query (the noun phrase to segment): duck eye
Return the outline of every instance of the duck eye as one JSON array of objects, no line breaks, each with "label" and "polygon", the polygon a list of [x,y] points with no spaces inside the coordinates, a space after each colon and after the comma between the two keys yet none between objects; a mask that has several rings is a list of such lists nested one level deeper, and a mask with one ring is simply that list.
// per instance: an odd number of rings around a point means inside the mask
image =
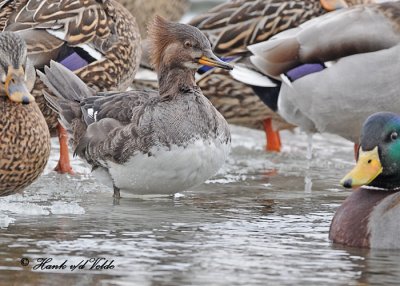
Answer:
[{"label": "duck eye", "polygon": [[390,136],[390,139],[393,141],[397,140],[398,136],[398,133],[396,132],[392,132]]},{"label": "duck eye", "polygon": [[191,42],[189,41],[185,41],[184,45],[185,45],[186,48],[191,48],[192,46]]}]

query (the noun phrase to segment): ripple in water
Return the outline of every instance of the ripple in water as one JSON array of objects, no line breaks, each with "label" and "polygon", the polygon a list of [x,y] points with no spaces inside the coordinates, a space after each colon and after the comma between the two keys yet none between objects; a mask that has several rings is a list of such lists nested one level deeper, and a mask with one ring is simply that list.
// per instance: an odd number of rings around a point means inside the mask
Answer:
[{"label": "ripple in water", "polygon": [[[197,188],[170,197],[140,196],[122,198],[119,205],[113,205],[112,190],[99,184],[90,176],[90,169],[77,159],[72,162],[79,174],[75,176],[60,176],[51,171],[57,161],[57,142],[53,141],[53,152],[45,174],[22,194],[0,198],[1,257],[0,278],[5,281],[11,278],[19,285],[26,283],[44,285],[84,283],[90,285],[335,285],[397,285],[399,278],[400,253],[393,251],[369,251],[333,246],[328,239],[329,225],[335,210],[349,193],[339,188],[338,181],[353,165],[353,144],[333,136],[314,135],[312,160],[307,160],[307,136],[297,133],[285,133],[282,139],[284,146],[281,154],[268,154],[263,151],[265,140],[262,132],[232,126],[233,138],[233,152],[227,163],[216,176]],[[92,258],[104,258],[113,262],[114,269],[95,270],[91,269],[31,270],[38,258],[51,257],[56,265],[66,261],[70,266]],[[20,266],[21,257],[27,257],[32,262],[26,267]]]}]

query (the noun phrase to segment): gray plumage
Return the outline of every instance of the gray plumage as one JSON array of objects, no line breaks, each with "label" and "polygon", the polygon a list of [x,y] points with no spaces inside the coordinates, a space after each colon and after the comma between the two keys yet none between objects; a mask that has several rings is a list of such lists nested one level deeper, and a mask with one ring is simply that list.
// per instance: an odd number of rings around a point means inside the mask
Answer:
[{"label": "gray plumage", "polygon": [[[6,69],[10,63],[14,68],[16,68],[26,63],[26,57],[27,53],[25,44],[22,38],[13,36],[11,32],[2,32],[0,35],[0,64],[4,67],[2,68]],[[10,51],[14,51],[11,54]]]},{"label": "gray plumage", "polygon": [[251,59],[253,64],[263,73],[273,77],[277,77],[293,68],[305,63],[333,61],[332,65],[322,71],[304,76],[292,82],[283,81],[278,100],[278,111],[288,122],[297,125],[310,132],[327,132],[337,134],[354,142],[358,142],[362,123],[371,114],[380,111],[400,112],[400,100],[398,94],[398,79],[400,75],[400,69],[398,64],[400,48],[400,2],[359,6],[339,10],[309,21],[297,28],[286,31],[265,42],[248,47],[254,55]]},{"label": "gray plumage", "polygon": [[[73,145],[75,154],[87,160],[90,164],[99,165],[105,160],[110,160],[122,164],[130,157],[138,152],[147,154],[153,146],[167,147],[171,145],[184,146],[198,139],[216,138],[222,135],[227,142],[231,139],[228,127],[223,118],[203,95],[198,87],[187,90],[172,100],[165,100],[155,91],[102,92],[94,96],[92,91],[75,75],[59,63],[52,62],[50,66],[45,68],[45,74],[38,72],[43,81],[59,99],[55,100],[49,96],[45,96],[49,103],[60,115],[62,124],[73,136]],[[83,133],[75,134],[77,129],[81,129]]]},{"label": "gray plumage", "polygon": [[[158,53],[156,65],[158,69],[160,81],[160,92],[147,90],[143,91],[134,90],[123,92],[95,92],[89,88],[75,75],[62,65],[52,61],[49,67],[45,67],[45,74],[39,72],[40,77],[56,97],[45,96],[51,107],[58,112],[62,123],[72,135],[72,143],[75,153],[92,165],[94,169],[99,168],[108,169],[111,163],[123,166],[131,159],[144,154],[149,157],[155,156],[152,152],[160,152],[165,153],[174,148],[185,148],[190,145],[195,146],[197,141],[205,142],[205,148],[201,147],[202,152],[208,148],[208,144],[219,146],[230,146],[230,133],[226,121],[204,96],[199,88],[195,85],[194,74],[204,53],[211,56],[208,60],[214,65],[228,68],[232,68],[214,57],[210,52],[209,43],[203,35],[192,27],[181,24],[170,23],[160,19],[156,19],[156,33],[162,32],[165,36],[172,31],[179,34],[169,37],[171,43],[162,38],[162,44],[155,43],[155,53]],[[114,187],[119,188],[118,182],[114,182]],[[186,42],[190,40],[193,44],[189,46]],[[186,161],[187,167],[190,167],[190,161]],[[211,165],[216,167],[213,160]]]}]

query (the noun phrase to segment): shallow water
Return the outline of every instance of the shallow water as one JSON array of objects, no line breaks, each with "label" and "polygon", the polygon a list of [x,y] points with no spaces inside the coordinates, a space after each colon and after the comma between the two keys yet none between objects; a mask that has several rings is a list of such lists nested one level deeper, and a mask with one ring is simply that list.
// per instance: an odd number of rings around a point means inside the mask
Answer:
[{"label": "shallow water", "polygon": [[[307,137],[302,134],[285,132],[283,138],[284,148],[280,154],[268,154],[263,151],[264,136],[262,132],[232,126],[233,136],[233,149],[230,159],[218,175],[199,187],[170,197],[123,197],[117,205],[113,203],[112,190],[97,183],[90,175],[90,169],[77,159],[73,161],[74,170],[80,174],[73,176],[61,176],[51,171],[57,160],[57,141],[53,139],[53,152],[45,174],[22,194],[0,198],[0,285],[241,285],[399,285],[400,251],[369,251],[333,245],[328,240],[329,225],[336,209],[349,193],[338,186],[338,180],[353,166],[353,145],[335,136],[315,136],[313,144],[313,159],[307,160]],[[185,22],[200,10],[206,9],[220,1],[214,0],[206,1],[195,0],[191,11],[185,18]],[[41,258],[54,259],[46,265],[65,265],[65,269],[36,269]],[[91,269],[96,258],[105,258],[96,265],[109,265],[112,269]],[[29,265],[21,266],[21,258],[29,259]]]},{"label": "shallow water", "polygon": [[[264,136],[261,132],[233,126],[233,152],[227,163],[218,175],[199,187],[171,197],[123,197],[117,206],[113,202],[111,190],[96,183],[89,174],[89,170],[78,159],[74,160],[74,168],[81,173],[75,176],[60,176],[51,171],[56,163],[57,155],[56,140],[49,165],[45,174],[22,194],[0,198],[0,281],[12,281],[17,285],[53,285],[57,283],[76,285],[328,285],[396,285],[400,279],[400,251],[371,251],[345,248],[331,244],[328,239],[329,225],[335,210],[349,193],[338,186],[338,181],[353,165],[352,144],[334,136],[314,136],[313,159],[307,162],[307,136],[300,134],[284,133],[283,141],[284,147],[281,154],[268,154],[263,151]],[[94,263],[89,262],[81,269],[70,270],[71,266],[82,263],[92,258],[105,258],[113,268],[100,270],[89,269]],[[66,270],[34,269],[38,258],[53,258],[52,265],[61,265],[65,260]],[[20,266],[23,257],[30,260],[29,266]]]}]

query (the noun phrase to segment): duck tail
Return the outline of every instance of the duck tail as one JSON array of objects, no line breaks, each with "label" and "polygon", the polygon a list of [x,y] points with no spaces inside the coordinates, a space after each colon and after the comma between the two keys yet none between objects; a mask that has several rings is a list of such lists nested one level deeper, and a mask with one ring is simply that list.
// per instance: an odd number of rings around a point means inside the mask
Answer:
[{"label": "duck tail", "polygon": [[[289,70],[300,64],[300,58],[299,54],[300,50],[300,44],[297,39],[295,33],[294,35],[284,36],[288,33],[283,32],[274,38],[270,40],[249,46],[248,48],[253,54],[250,58],[251,63],[257,67],[262,72],[267,75],[275,78],[279,78],[280,74]],[[296,29],[288,30],[293,33]]]},{"label": "duck tail", "polygon": [[71,71],[57,62],[51,61],[50,63],[50,67],[45,66],[44,73],[37,71],[40,78],[50,91],[51,93],[43,91],[44,96],[50,107],[59,115],[61,124],[70,131],[72,131],[70,126],[73,120],[82,118],[82,111],[79,103],[84,99],[94,95],[95,91],[89,87],[77,76]]},{"label": "duck tail", "polygon": [[247,47],[254,55],[249,59],[260,71],[269,76],[276,77],[301,64],[314,63],[322,63],[337,60],[344,57],[357,54],[374,52],[394,47],[398,45],[398,31],[394,28],[392,19],[389,11],[393,11],[394,4],[388,3],[380,3],[382,4],[361,5],[330,12],[319,17],[310,20],[295,28],[284,31],[267,40]]},{"label": "duck tail", "polygon": [[88,87],[80,78],[67,68],[61,64],[54,61],[50,61],[50,67],[47,66],[44,68],[45,74],[38,72],[41,79],[50,90],[57,98],[66,100],[70,101],[79,102],[83,99],[94,95],[94,90]]}]

